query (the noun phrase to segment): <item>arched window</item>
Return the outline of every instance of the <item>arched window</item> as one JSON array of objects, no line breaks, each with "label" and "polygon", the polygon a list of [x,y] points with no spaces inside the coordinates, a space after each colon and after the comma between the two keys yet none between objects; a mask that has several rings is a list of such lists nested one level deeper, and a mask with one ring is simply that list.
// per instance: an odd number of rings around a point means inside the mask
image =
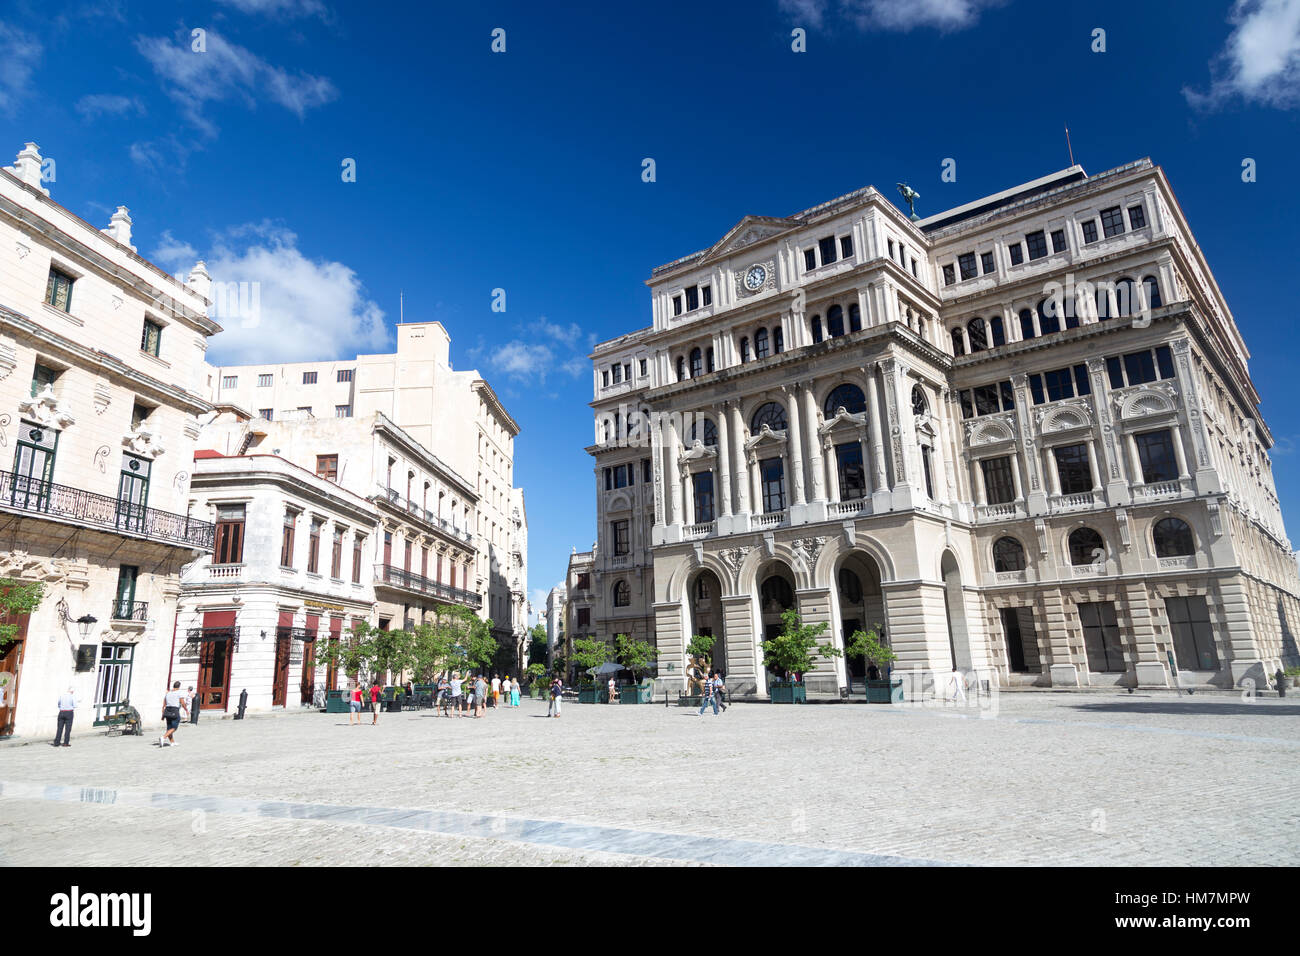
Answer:
[{"label": "arched window", "polygon": [[697,378],[703,373],[702,356],[702,352],[700,348],[696,347],[690,352],[690,372],[691,378]]},{"label": "arched window", "polygon": [[742,337],[740,341],[740,358],[742,363],[748,362],[750,357],[750,350],[748,337]]},{"label": "arched window", "polygon": [[1022,339],[1026,340],[1031,339],[1037,336],[1033,314],[1030,309],[1021,309],[1018,315],[1021,327],[1021,333]]},{"label": "arched window", "polygon": [[1105,559],[1105,550],[1104,541],[1099,533],[1091,528],[1082,527],[1071,532],[1068,538],[1069,558],[1071,565],[1080,566],[1099,563]]},{"label": "arched window", "polygon": [[1012,572],[1025,570],[1027,566],[1025,550],[1018,540],[1010,537],[1002,537],[995,541],[992,551],[993,555],[995,572]]},{"label": "arched window", "polygon": [[1156,556],[1160,558],[1190,555],[1194,552],[1194,539],[1192,530],[1188,523],[1177,517],[1166,517],[1156,522],[1153,527],[1153,538]]},{"label": "arched window", "polygon": [[613,591],[613,603],[615,607],[625,607],[630,605],[630,587],[625,580],[620,579],[615,583]]},{"label": "arched window", "polygon": [[839,305],[833,305],[828,309],[827,316],[827,331],[830,338],[844,336],[843,311]]},{"label": "arched window", "polygon": [[1006,341],[1002,316],[994,316],[989,319],[989,327],[991,338],[991,345],[994,347],[1005,345]]},{"label": "arched window", "polygon": [[820,343],[823,339],[822,321],[819,315],[813,315],[811,322],[813,343]]},{"label": "arched window", "polygon": [[838,575],[838,587],[841,600],[854,605],[861,603],[863,594],[861,582],[856,574],[850,568],[842,568]]},{"label": "arched window", "polygon": [[849,309],[849,332],[855,332],[860,331],[862,327],[860,306],[854,302]]},{"label": "arched window", "polygon": [[911,405],[913,414],[917,416],[926,414],[928,410],[928,403],[925,396],[924,390],[918,385],[914,385],[911,391]]},{"label": "arched window", "polygon": [[1060,331],[1059,305],[1052,297],[1041,299],[1037,306],[1040,334],[1047,335]]},{"label": "arched window", "polygon": [[964,332],[962,327],[959,325],[951,329],[952,349],[954,356],[962,356],[966,354]]},{"label": "arched window", "polygon": [[768,357],[769,353],[769,334],[767,328],[760,328],[754,334],[754,349],[756,359],[762,359]]},{"label": "arched window", "polygon": [[1137,310],[1138,306],[1135,283],[1131,278],[1124,277],[1117,281],[1115,285],[1116,313],[1120,317],[1133,315]]},{"label": "arched window", "polygon": [[755,435],[759,434],[763,425],[767,425],[772,431],[784,431],[787,427],[786,411],[783,406],[775,402],[766,402],[755,411],[751,420],[751,433]]},{"label": "arched window", "polygon": [[1161,297],[1158,282],[1155,276],[1148,275],[1142,280],[1147,301],[1147,306],[1152,309],[1161,307],[1163,303]]},{"label": "arched window", "polygon": [[686,369],[685,358],[682,356],[678,356],[676,361],[677,379],[678,382],[685,380],[686,376]]},{"label": "arched window", "polygon": [[828,395],[824,404],[824,409],[827,420],[834,417],[839,407],[843,407],[851,414],[858,414],[864,412],[866,407],[865,395],[862,389],[852,383],[844,383],[834,388]]},{"label": "arched window", "polygon": [[717,433],[716,426],[712,420],[706,418],[698,420],[692,424],[688,440],[693,443],[699,437],[705,446],[715,446],[717,442]]},{"label": "arched window", "polygon": [[772,332],[773,348],[774,354],[781,354],[784,350],[783,330],[779,327],[774,327]]},{"label": "arched window", "polygon": [[760,591],[762,609],[764,613],[782,611],[793,607],[794,603],[793,593],[789,583],[782,577],[774,574],[763,581]]},{"label": "arched window", "polygon": [[988,346],[987,326],[983,318],[977,317],[968,322],[967,332],[970,344],[971,353],[987,350]]}]

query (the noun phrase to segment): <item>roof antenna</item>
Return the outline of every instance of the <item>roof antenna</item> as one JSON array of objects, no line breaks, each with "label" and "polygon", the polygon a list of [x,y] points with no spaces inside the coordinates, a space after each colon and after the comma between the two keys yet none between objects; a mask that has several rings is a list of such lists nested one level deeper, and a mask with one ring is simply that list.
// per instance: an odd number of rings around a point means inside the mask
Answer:
[{"label": "roof antenna", "polygon": [[1069,152],[1070,162],[1072,168],[1075,164],[1070,140],[1068,125],[1065,128],[1065,134],[1067,142],[1067,148]]},{"label": "roof antenna", "polygon": [[404,321],[404,292],[399,289],[399,325]]}]

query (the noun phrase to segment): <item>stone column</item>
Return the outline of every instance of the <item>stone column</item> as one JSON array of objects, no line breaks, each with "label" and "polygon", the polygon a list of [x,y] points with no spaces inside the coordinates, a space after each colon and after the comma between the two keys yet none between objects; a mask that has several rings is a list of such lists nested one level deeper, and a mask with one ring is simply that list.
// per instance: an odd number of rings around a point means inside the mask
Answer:
[{"label": "stone column", "polygon": [[735,510],[737,514],[746,514],[750,513],[749,490],[749,477],[746,471],[745,434],[738,402],[730,405],[732,430],[737,491]]},{"label": "stone column", "polygon": [[724,403],[718,416],[718,440],[717,459],[719,470],[719,486],[717,490],[720,507],[720,516],[727,517],[731,515],[731,496],[730,491],[731,469],[731,454],[728,421],[731,403]]},{"label": "stone column", "polygon": [[885,468],[885,455],[879,402],[874,367],[863,368],[868,402],[868,411],[871,442],[871,455],[873,479],[872,495],[880,494],[889,490]]},{"label": "stone column", "polygon": [[809,469],[812,481],[810,500],[822,501],[826,500],[826,491],[823,481],[824,470],[821,452],[821,445],[817,431],[817,422],[816,399],[811,381],[803,384],[803,398],[805,425],[807,432],[807,442]]},{"label": "stone column", "polygon": [[893,358],[883,360],[880,365],[884,381],[887,418],[890,426],[891,449],[894,468],[893,504],[895,508],[906,508],[912,505],[912,475],[914,471],[913,457],[916,444],[916,438],[910,400],[907,390],[909,380],[906,367]]},{"label": "stone column", "polygon": [[784,388],[788,420],[787,449],[790,465],[792,492],[792,505],[800,508],[805,504],[801,418],[798,396],[799,385],[792,385]]},{"label": "stone column", "polygon": [[1179,425],[1175,424],[1171,428],[1171,435],[1178,471],[1178,476],[1180,480],[1186,480],[1189,476],[1188,470],[1182,438],[1182,432]]},{"label": "stone column", "polygon": [[682,523],[682,488],[678,463],[679,451],[679,442],[677,418],[674,414],[667,417],[667,434],[665,444],[665,475],[669,488],[668,517],[667,524],[673,525]]},{"label": "stone column", "polygon": [[1090,437],[1086,442],[1092,486],[1094,492],[1101,490],[1101,484],[1097,465],[1095,441]]},{"label": "stone column", "polygon": [[663,423],[661,418],[656,417],[650,431],[651,443],[652,476],[654,499],[654,521],[656,528],[667,524],[666,515],[663,461],[665,456],[663,436]]}]

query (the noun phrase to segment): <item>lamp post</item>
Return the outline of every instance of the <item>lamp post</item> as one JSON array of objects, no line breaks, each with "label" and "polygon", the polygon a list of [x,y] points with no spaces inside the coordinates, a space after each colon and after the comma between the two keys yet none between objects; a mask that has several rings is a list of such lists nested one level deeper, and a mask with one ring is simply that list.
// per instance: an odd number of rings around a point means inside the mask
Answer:
[{"label": "lamp post", "polygon": [[76,620],[82,640],[88,641],[91,630],[97,622],[97,618],[90,614],[86,614]]}]

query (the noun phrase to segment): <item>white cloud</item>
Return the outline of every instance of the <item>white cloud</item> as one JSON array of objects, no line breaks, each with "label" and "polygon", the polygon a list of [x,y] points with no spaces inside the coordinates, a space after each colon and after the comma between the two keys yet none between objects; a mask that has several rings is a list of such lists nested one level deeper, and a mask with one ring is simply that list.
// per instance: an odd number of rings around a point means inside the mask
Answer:
[{"label": "white cloud", "polygon": [[[906,32],[916,28],[934,28],[944,32],[964,29],[974,25],[983,10],[1002,5],[1006,0],[837,0],[835,13],[861,30],[868,31],[876,30]],[[778,0],[781,11],[792,18],[794,24],[820,28],[831,12],[830,0]]]},{"label": "white cloud", "polygon": [[210,137],[216,134],[216,126],[202,114],[207,103],[236,99],[244,101],[249,108],[255,108],[260,98],[267,98],[303,119],[309,109],[328,103],[337,97],[337,90],[328,79],[303,73],[293,74],[268,63],[245,48],[228,42],[210,30],[206,35],[206,52],[192,52],[188,33],[179,41],[162,37],[138,37],[135,45],[162,81],[167,93],[180,107],[187,120]]},{"label": "white cloud", "polygon": [[112,94],[90,94],[79,99],[75,105],[76,111],[85,119],[89,120],[104,115],[116,116],[131,115],[143,115],[146,111],[144,105],[138,98]]},{"label": "white cloud", "polygon": [[[214,317],[224,328],[209,344],[209,360],[226,364],[299,361],[315,358],[330,358],[388,348],[391,339],[383,310],[367,296],[354,270],[337,261],[308,259],[297,247],[297,236],[290,231],[266,222],[235,227],[215,237],[205,259],[214,283]],[[167,267],[187,274],[196,257],[194,247],[164,232],[162,244],[151,256]]]},{"label": "white cloud", "polygon": [[1186,88],[1182,92],[1191,105],[1207,109],[1218,108],[1237,96],[1245,101],[1283,109],[1293,108],[1300,104],[1300,0],[1236,0],[1228,18],[1234,28],[1223,49],[1210,64],[1212,82],[1208,92],[1203,93]]},{"label": "white cloud", "polygon": [[565,326],[549,322],[546,316],[541,316],[538,321],[537,328],[544,335],[556,341],[575,348],[582,339],[582,330],[575,322]]},{"label": "white cloud", "polygon": [[516,339],[492,349],[487,359],[488,363],[493,369],[513,378],[535,378],[540,382],[544,382],[547,373],[553,368],[554,354],[551,348],[545,344],[529,343]]},{"label": "white cloud", "polygon": [[233,7],[243,13],[285,18],[304,16],[316,16],[325,17],[327,12],[326,7],[318,0],[217,0],[222,4]]},{"label": "white cloud", "polygon": [[42,53],[42,46],[35,37],[0,21],[0,112],[11,113],[18,102],[27,94],[32,74]]}]

